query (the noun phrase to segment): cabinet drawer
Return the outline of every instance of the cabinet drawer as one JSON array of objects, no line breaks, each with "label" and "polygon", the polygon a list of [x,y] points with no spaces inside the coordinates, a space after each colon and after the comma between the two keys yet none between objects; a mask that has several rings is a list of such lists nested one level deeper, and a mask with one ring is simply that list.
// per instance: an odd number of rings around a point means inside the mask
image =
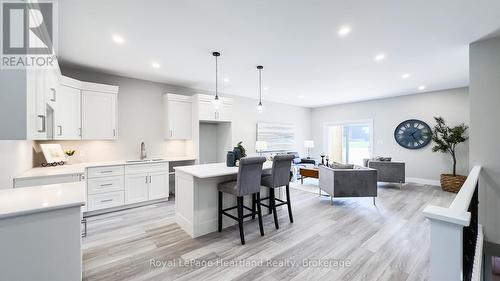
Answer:
[{"label": "cabinet drawer", "polygon": [[124,166],[120,165],[121,166],[113,166],[97,167],[93,167],[87,168],[87,172],[88,178],[92,178],[108,176],[114,176],[123,175],[124,173]]},{"label": "cabinet drawer", "polygon": [[124,177],[122,176],[112,176],[110,177],[92,178],[88,179],[87,184],[88,195],[89,194],[95,194],[108,192],[124,190]]},{"label": "cabinet drawer", "polygon": [[125,173],[128,174],[145,173],[161,171],[168,171],[168,162],[164,162],[160,163],[142,164],[125,165]]},{"label": "cabinet drawer", "polygon": [[117,191],[113,192],[110,192],[98,194],[88,195],[88,211],[92,211],[102,209],[114,207],[123,205],[124,203],[124,192],[122,191]]}]

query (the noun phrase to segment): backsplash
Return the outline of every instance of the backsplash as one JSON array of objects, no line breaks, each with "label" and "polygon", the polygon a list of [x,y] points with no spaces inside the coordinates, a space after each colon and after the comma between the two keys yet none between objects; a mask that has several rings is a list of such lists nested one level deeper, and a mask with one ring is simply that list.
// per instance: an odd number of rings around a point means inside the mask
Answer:
[{"label": "backsplash", "polygon": [[[121,160],[135,160],[140,158],[140,141],[134,143],[118,140],[116,141],[34,141],[34,148],[33,162],[35,167],[41,166],[45,159],[38,144],[47,143],[56,143],[61,144],[63,150],[69,149],[76,150],[75,155],[70,159],[70,163],[97,162]],[[148,158],[161,158],[175,156],[179,156],[194,155],[194,151],[192,141],[188,140],[153,141],[149,142],[145,140],[146,149]]]}]

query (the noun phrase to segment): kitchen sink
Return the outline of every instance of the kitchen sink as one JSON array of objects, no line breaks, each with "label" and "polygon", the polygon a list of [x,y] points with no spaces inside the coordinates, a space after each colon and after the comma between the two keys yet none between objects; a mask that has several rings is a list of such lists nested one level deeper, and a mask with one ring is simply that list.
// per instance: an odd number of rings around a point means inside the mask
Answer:
[{"label": "kitchen sink", "polygon": [[124,161],[127,163],[142,163],[155,162],[164,161],[164,159],[146,159],[142,160],[130,160]]}]

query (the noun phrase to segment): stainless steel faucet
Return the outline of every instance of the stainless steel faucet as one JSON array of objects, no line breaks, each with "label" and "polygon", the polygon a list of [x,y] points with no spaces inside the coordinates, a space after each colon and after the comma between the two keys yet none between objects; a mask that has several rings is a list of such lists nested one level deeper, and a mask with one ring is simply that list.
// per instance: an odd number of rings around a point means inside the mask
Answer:
[{"label": "stainless steel faucet", "polygon": [[146,148],[144,142],[141,142],[141,149],[140,160],[145,160],[147,157]]}]

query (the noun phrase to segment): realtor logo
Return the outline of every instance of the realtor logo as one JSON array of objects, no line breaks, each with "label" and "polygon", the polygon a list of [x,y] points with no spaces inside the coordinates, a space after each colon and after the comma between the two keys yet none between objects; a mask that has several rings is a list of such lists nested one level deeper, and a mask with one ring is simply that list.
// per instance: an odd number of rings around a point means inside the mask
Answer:
[{"label": "realtor logo", "polygon": [[38,2],[34,3],[26,2],[2,2],[2,67],[22,67],[37,66],[41,67],[51,65],[54,59],[53,54],[53,3],[47,2]]}]

